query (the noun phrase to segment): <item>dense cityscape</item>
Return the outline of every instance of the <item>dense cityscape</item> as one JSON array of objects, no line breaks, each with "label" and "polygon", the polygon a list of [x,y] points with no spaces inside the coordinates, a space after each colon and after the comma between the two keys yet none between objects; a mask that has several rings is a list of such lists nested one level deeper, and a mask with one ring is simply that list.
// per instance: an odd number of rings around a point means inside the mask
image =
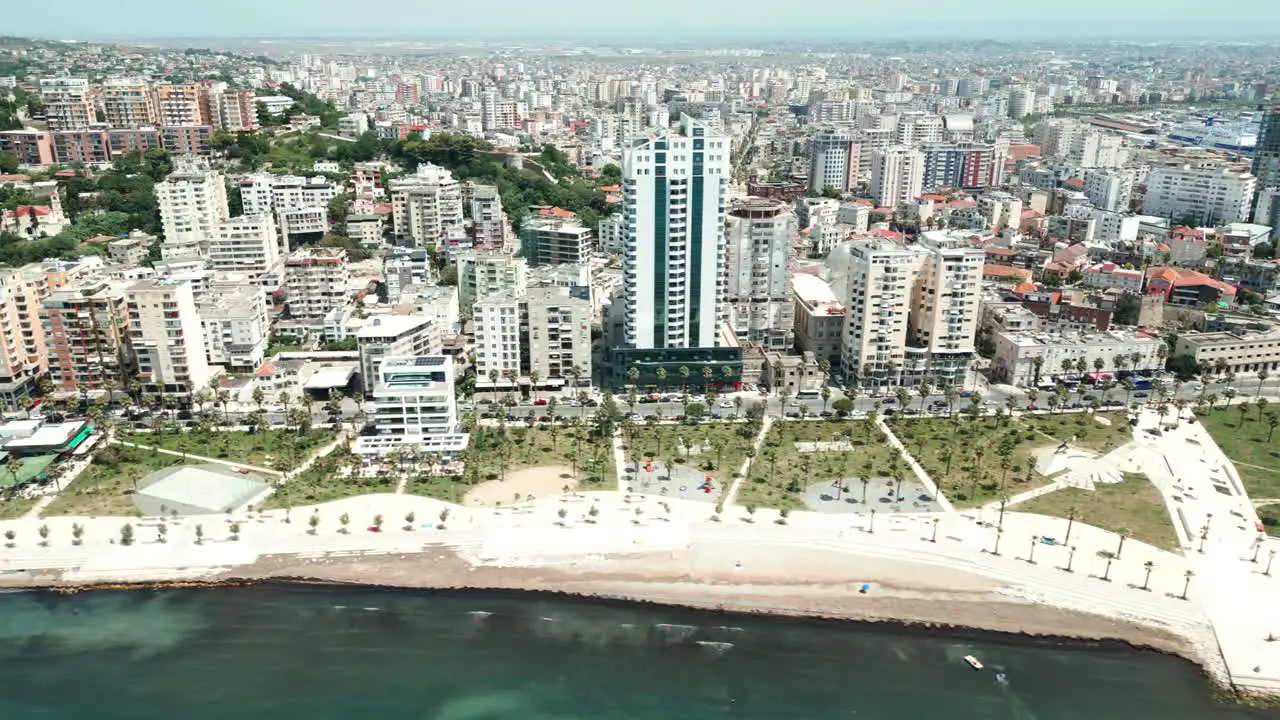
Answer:
[{"label": "dense cityscape", "polygon": [[[542,567],[573,558],[746,542],[735,527],[816,539],[855,522],[864,554],[966,568],[1007,583],[1019,600],[1160,628],[1219,683],[1258,697],[1280,690],[1280,654],[1267,619],[1280,590],[1270,579],[1280,491],[1270,444],[1280,413],[1280,228],[1280,53],[1272,44],[883,42],[866,44],[652,45],[222,40],[128,44],[0,38],[0,454],[0,514],[16,582],[74,582],[201,579],[315,542],[328,551],[423,551],[407,534],[428,518],[475,564]],[[135,568],[118,552],[144,530],[167,547]],[[203,544],[206,531],[241,540],[253,559]],[[1030,555],[1015,569],[1004,534]],[[791,540],[758,540],[780,559]]]}]

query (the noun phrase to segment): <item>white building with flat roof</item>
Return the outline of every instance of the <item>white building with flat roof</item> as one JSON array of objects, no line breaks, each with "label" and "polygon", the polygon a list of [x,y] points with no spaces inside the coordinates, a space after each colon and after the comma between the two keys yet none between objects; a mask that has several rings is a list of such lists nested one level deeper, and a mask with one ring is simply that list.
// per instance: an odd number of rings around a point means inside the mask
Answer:
[{"label": "white building with flat roof", "polygon": [[213,291],[205,294],[197,305],[204,337],[205,349],[209,364],[225,366],[229,371],[251,372],[263,363],[269,342],[270,328],[265,294],[259,287],[239,284],[225,285],[213,286]]},{"label": "white building with flat roof", "polygon": [[443,355],[422,356],[387,356],[379,364],[371,391],[374,408],[370,418],[375,433],[358,437],[353,449],[359,455],[383,456],[397,450],[417,455],[425,454],[452,457],[467,447],[469,435],[463,431],[458,420],[453,359]]},{"label": "white building with flat roof", "polygon": [[371,389],[371,379],[377,379],[377,367],[384,358],[394,356],[440,355],[442,351],[443,340],[441,331],[434,316],[422,314],[387,314],[372,315],[356,333],[362,377],[365,381],[366,393]]},{"label": "white building with flat roof", "polygon": [[266,275],[280,275],[282,259],[274,221],[270,214],[235,217],[218,225],[208,251],[209,269],[216,270],[245,273],[253,284],[260,284],[266,280]]},{"label": "white building with flat roof", "polygon": [[137,360],[137,378],[145,393],[181,394],[205,387],[213,376],[206,354],[204,335],[191,286],[187,283],[169,280],[144,280],[129,286],[125,293],[125,300],[130,341]]},{"label": "white building with flat roof", "polygon": [[227,194],[221,174],[211,168],[205,160],[190,156],[179,156],[174,159],[174,171],[154,186],[164,232],[162,255],[165,259],[194,256],[204,256],[220,225],[229,219]]},{"label": "white building with flat roof", "polygon": [[[1164,344],[1160,339],[1135,331],[1111,330],[1106,332],[1072,331],[1059,333],[1004,331],[994,332],[992,336],[995,349],[991,366],[994,378],[1000,382],[1024,387],[1032,385],[1036,378],[1036,367],[1039,362],[1039,378],[1041,382],[1059,376],[1078,377],[1080,370],[1063,371],[1063,362],[1068,361],[1075,365],[1083,360],[1088,373],[1099,372],[1113,374],[1120,370],[1148,371],[1162,368],[1164,363],[1159,353]],[[1096,363],[1102,361],[1100,369]]]}]

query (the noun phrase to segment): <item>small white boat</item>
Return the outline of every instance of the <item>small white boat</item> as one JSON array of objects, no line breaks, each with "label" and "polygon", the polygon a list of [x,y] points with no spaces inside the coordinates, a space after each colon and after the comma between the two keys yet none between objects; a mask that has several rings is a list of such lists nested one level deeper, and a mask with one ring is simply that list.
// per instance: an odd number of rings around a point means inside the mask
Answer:
[{"label": "small white boat", "polygon": [[982,670],[984,666],[975,656],[970,655],[966,655],[963,659],[969,666],[976,670]]}]

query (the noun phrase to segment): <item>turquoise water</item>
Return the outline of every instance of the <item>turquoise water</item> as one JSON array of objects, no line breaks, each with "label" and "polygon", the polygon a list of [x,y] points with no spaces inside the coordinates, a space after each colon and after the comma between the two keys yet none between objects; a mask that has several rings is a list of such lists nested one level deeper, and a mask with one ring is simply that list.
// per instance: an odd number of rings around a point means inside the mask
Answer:
[{"label": "turquoise water", "polygon": [[[1280,717],[1279,713],[1218,704],[1196,666],[1168,657],[1110,646],[1007,642],[988,636],[937,635],[825,622],[736,616],[672,609],[485,593],[440,594],[339,588],[263,586],[258,587],[71,594],[0,593],[0,719],[118,718],[318,720],[386,717],[401,720],[780,718],[1091,720],[1206,720]],[[970,652],[1006,674],[1007,686],[991,671],[975,672],[960,662]]]}]

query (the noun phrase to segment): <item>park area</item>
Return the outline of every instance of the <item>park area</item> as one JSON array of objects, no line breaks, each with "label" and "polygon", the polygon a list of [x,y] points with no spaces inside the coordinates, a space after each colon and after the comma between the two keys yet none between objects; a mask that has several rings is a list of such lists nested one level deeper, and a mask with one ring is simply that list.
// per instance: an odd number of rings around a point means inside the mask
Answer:
[{"label": "park area", "polygon": [[250,465],[271,470],[290,470],[302,464],[319,448],[333,441],[336,436],[332,430],[317,428],[304,432],[288,429],[246,431],[240,430],[202,430],[151,432],[118,432],[115,439],[125,442],[158,447],[166,450]]},{"label": "park area", "polygon": [[339,448],[318,460],[304,471],[291,477],[261,504],[261,509],[275,509],[324,503],[360,495],[395,492],[400,476],[387,472],[376,472],[369,470],[360,474],[355,473],[355,468],[362,467],[362,460],[343,448]]},{"label": "park area", "polygon": [[92,463],[73,481],[59,493],[57,497],[43,512],[43,516],[81,515],[86,516],[140,516],[133,498],[138,482],[157,470],[184,463],[182,458],[173,455],[112,444],[97,450]]},{"label": "park area", "polygon": [[[807,508],[806,493],[812,485],[830,485],[837,480],[849,480],[841,487],[848,487],[851,496],[847,501],[857,500],[866,491],[861,479],[909,477],[912,473],[872,421],[864,419],[855,421],[787,421],[774,423],[739,492],[737,502],[742,505],[791,510]],[[822,442],[827,445],[796,445]]]},{"label": "park area", "polygon": [[[1033,428],[1059,441],[1066,441],[1075,446],[1104,455],[1132,440],[1132,430],[1125,412],[1072,412],[1068,413],[1022,415],[1021,420]],[[1098,422],[1099,417],[1106,422]]]},{"label": "park area", "polygon": [[664,468],[670,467],[687,469],[686,475],[712,476],[714,482],[723,489],[732,483],[735,474],[739,471],[754,440],[754,424],[721,422],[717,423],[679,424],[635,424],[624,430],[623,445],[629,474],[633,473],[638,464],[642,467],[647,464]]},{"label": "park area", "polygon": [[1049,480],[1035,472],[1035,450],[1054,445],[1053,441],[1028,423],[1006,416],[938,418],[892,418],[889,428],[932,478],[943,494],[958,507],[974,507],[1045,484]]},{"label": "park area", "polygon": [[1232,461],[1252,501],[1280,499],[1280,452],[1271,446],[1271,440],[1280,437],[1280,433],[1273,433],[1273,427],[1280,427],[1280,417],[1272,411],[1261,410],[1255,405],[1251,403],[1210,410],[1196,410],[1196,416],[1226,456]]},{"label": "park area", "polygon": [[598,437],[592,425],[552,425],[529,427],[514,426],[502,427],[479,426],[472,434],[466,457],[465,481],[473,486],[488,480],[503,480],[510,472],[532,468],[569,468],[575,482],[584,490],[606,490],[614,488],[611,466],[613,461],[611,439]]},{"label": "park area", "polygon": [[[1144,474],[1125,473],[1120,483],[1098,483],[1092,491],[1073,487],[1060,489],[1019,504],[1013,509],[1019,512],[1032,513],[1062,518],[1073,516],[1075,520],[1167,550],[1177,552],[1179,548],[1176,534],[1162,494]],[[1061,533],[1045,532],[1056,537],[1062,537]]]}]

